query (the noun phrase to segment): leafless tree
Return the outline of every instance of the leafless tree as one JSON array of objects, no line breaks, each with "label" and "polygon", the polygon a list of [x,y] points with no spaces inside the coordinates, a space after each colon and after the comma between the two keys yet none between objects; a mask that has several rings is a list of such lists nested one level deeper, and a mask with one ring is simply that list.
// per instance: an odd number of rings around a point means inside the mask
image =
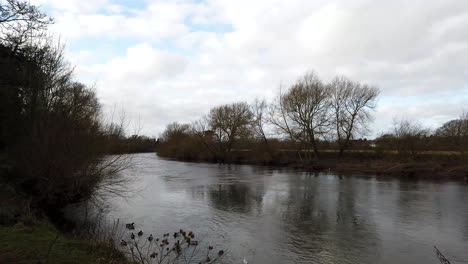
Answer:
[{"label": "leafless tree", "polygon": [[169,141],[174,139],[177,140],[177,139],[190,133],[192,129],[190,125],[188,124],[181,124],[177,122],[173,122],[167,126],[161,137],[163,141]]},{"label": "leafless tree", "polygon": [[209,127],[212,132],[217,144],[218,153],[222,156],[223,159],[228,158],[231,151],[236,140],[244,136],[248,136],[250,132],[249,127],[252,122],[253,114],[248,104],[243,102],[235,103],[218,106],[211,109],[207,117]]},{"label": "leafless tree", "polygon": [[333,123],[335,127],[336,135],[336,139],[339,149],[339,156],[341,157],[346,149],[349,147],[350,141],[356,137],[359,133],[363,133],[366,129],[368,124],[371,119],[371,110],[375,109],[376,105],[376,100],[379,94],[379,89],[368,85],[357,82],[353,82],[345,77],[335,77],[329,85],[331,93],[331,109],[333,113]]},{"label": "leafless tree", "polygon": [[273,106],[270,117],[271,122],[281,134],[286,135],[294,142],[299,142],[304,148],[307,154],[312,150],[315,158],[319,158],[318,140],[330,130],[331,119],[329,114],[330,102],[330,89],[312,72],[306,74],[295,83],[284,93],[280,89],[280,93]]},{"label": "leafless tree", "polygon": [[[2,101],[10,103],[8,108],[2,108],[1,116],[13,117],[6,127],[8,139],[8,157],[15,162],[15,178],[13,182],[19,186],[28,186],[28,190],[35,199],[37,206],[47,210],[57,210],[69,203],[78,202],[89,199],[96,195],[96,189],[104,189],[109,192],[122,193],[125,182],[118,174],[125,166],[121,156],[106,157],[106,128],[101,122],[101,108],[94,90],[78,82],[73,79],[73,69],[64,58],[63,47],[44,35],[38,34],[33,41],[12,43],[3,40],[0,44],[2,65],[0,76],[9,76],[1,79]],[[8,1],[1,5],[1,21],[0,25],[3,29],[23,23],[33,23],[38,19],[45,19],[36,8],[19,1]],[[7,36],[10,32],[1,32],[1,37]],[[30,28],[33,33],[43,28]]]},{"label": "leafless tree", "polygon": [[437,129],[435,133],[436,136],[446,139],[449,148],[461,150],[462,154],[468,147],[468,112],[463,112],[458,119],[452,120],[447,122]]},{"label": "leafless tree", "polygon": [[265,99],[259,100],[261,99],[256,98],[251,106],[251,111],[253,115],[252,125],[252,129],[255,134],[256,137],[260,139],[267,144],[268,144],[268,140],[266,135],[265,128],[267,121],[267,116],[266,116],[268,108],[268,105]]},{"label": "leafless tree", "polygon": [[[215,142],[214,134],[209,125],[209,121],[207,116],[203,116],[203,117],[191,123],[189,132],[190,138],[188,143],[185,143],[185,145],[189,144],[194,146],[191,150],[191,152],[188,158],[192,160],[207,160],[212,161],[218,154],[217,145]],[[178,145],[181,144],[176,142],[171,145]],[[180,150],[185,148],[182,146],[177,148]]]},{"label": "leafless tree", "polygon": [[424,150],[424,139],[429,135],[430,131],[429,129],[423,127],[421,124],[407,120],[398,120],[394,119],[393,131],[392,135],[394,138],[394,146],[400,156],[405,157],[409,155],[412,158],[417,158],[421,151]]},{"label": "leafless tree", "polygon": [[42,39],[45,35],[45,31],[50,24],[54,21],[40,10],[37,6],[29,4],[27,1],[15,0],[7,0],[3,3],[0,3],[0,42],[5,45],[14,48],[11,50],[15,51],[22,45],[28,41],[37,41]]}]

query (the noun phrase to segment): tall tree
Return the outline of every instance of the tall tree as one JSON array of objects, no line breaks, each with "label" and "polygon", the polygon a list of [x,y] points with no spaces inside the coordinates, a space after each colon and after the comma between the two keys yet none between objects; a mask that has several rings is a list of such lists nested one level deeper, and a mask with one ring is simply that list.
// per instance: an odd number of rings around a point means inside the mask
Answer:
[{"label": "tall tree", "polygon": [[15,52],[22,45],[29,41],[37,41],[41,39],[45,36],[45,31],[49,24],[53,23],[53,20],[40,10],[37,6],[29,4],[27,1],[15,0],[7,0],[0,4],[0,40],[2,44],[12,47],[12,51]]},{"label": "tall tree", "polygon": [[116,173],[123,168],[118,157],[104,158],[106,152],[105,129],[101,121],[100,104],[93,90],[72,79],[72,68],[63,57],[63,46],[57,45],[44,32],[51,20],[37,8],[24,1],[8,0],[0,2],[0,105],[0,125],[1,137],[6,137],[6,158],[12,161],[14,173],[5,176],[15,175],[10,182],[34,197],[34,205],[51,212],[56,212],[69,203],[80,202],[98,194],[97,189],[115,193],[122,187],[122,182]]},{"label": "tall tree", "polygon": [[229,157],[235,141],[241,137],[249,134],[249,127],[252,121],[253,115],[248,104],[243,102],[238,103],[233,103],[219,106],[211,109],[207,117],[210,130],[212,131],[216,140],[218,146],[218,150],[224,159]]},{"label": "tall tree", "polygon": [[252,125],[253,133],[254,131],[256,137],[260,139],[265,143],[268,144],[268,141],[265,130],[265,127],[267,120],[266,114],[268,106],[266,101],[265,99],[261,100],[257,98],[256,98],[252,105],[251,106],[251,111],[253,115]]},{"label": "tall tree", "polygon": [[318,144],[318,140],[329,131],[330,119],[329,113],[330,101],[330,89],[312,72],[306,74],[295,83],[284,93],[280,92],[279,98],[273,108],[271,121],[282,134],[286,134],[292,140],[300,143],[305,150],[307,155],[312,150],[314,154],[314,157],[318,159],[319,155]]},{"label": "tall tree", "polygon": [[371,110],[375,109],[376,105],[376,101],[379,94],[379,89],[368,85],[357,82],[353,82],[345,77],[336,77],[329,83],[331,99],[331,109],[333,113],[333,123],[335,127],[336,139],[339,149],[339,156],[341,157],[350,144],[350,140],[354,139],[358,134],[365,131],[369,122],[371,119]]}]

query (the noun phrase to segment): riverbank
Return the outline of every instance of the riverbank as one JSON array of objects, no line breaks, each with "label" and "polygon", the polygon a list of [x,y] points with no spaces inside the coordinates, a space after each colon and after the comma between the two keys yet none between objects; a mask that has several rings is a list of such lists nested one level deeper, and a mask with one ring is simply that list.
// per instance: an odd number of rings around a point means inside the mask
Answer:
[{"label": "riverbank", "polygon": [[46,263],[51,264],[55,263],[60,264],[103,263],[128,263],[120,252],[108,245],[72,239],[60,232],[52,225],[46,221],[26,224],[19,222],[12,226],[0,226],[0,263]]},{"label": "riverbank", "polygon": [[0,263],[43,263],[54,264],[109,263],[120,264],[129,263],[125,258],[123,254],[115,248],[110,243],[96,242],[89,240],[79,239],[61,231],[48,221],[47,217],[42,217],[36,212],[31,212],[29,205],[28,199],[15,192],[15,190],[5,184],[0,184]]},{"label": "riverbank", "polygon": [[[250,151],[234,151],[228,163],[237,164],[260,165],[291,168],[317,172],[330,170],[340,174],[370,174],[383,177],[387,176],[391,177],[439,180],[468,180],[468,163],[465,157],[455,152],[430,152],[419,155],[415,157],[407,157],[401,156],[396,153],[358,152],[347,152],[339,159],[336,152],[322,152],[318,160],[306,161],[302,159],[294,152],[276,152],[272,154],[260,154]],[[158,153],[156,154],[163,158],[168,158],[181,161],[218,163],[216,160],[210,159],[185,158],[165,156]]]},{"label": "riverbank", "polygon": [[315,170],[321,170],[330,169],[340,174],[371,174],[384,177],[384,176],[404,178],[429,179],[434,180],[468,180],[468,166],[461,164],[453,164],[441,163],[430,161],[388,161],[384,160],[364,161],[352,161],[354,160],[336,161],[321,161],[314,165],[308,165],[304,166],[300,165],[293,165],[296,167],[314,171]]}]

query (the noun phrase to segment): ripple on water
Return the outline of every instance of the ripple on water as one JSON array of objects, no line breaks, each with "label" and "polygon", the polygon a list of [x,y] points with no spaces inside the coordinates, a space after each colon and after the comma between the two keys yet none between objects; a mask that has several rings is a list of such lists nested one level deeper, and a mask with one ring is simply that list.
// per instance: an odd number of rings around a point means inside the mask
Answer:
[{"label": "ripple on water", "polygon": [[139,195],[126,200],[122,199],[109,200],[111,214],[120,218],[130,218],[144,229],[169,231],[185,228],[204,235],[208,241],[231,252],[228,259],[233,263],[241,263],[244,257],[251,263],[322,263],[347,263],[351,264],[374,263],[386,264],[437,263],[432,246],[437,244],[448,256],[468,261],[468,186],[458,183],[404,182],[392,179],[349,177],[339,178],[329,173],[316,175],[288,170],[275,170],[261,167],[187,163],[161,160],[154,155],[133,155],[138,164],[126,172],[138,181],[136,185],[146,187]]}]

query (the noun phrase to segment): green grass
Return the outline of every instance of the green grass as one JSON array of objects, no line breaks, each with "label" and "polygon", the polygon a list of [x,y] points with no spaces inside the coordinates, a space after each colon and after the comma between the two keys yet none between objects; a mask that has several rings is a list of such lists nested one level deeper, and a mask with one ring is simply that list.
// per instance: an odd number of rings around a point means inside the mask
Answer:
[{"label": "green grass", "polygon": [[13,226],[0,226],[0,263],[25,263],[70,264],[93,263],[128,263],[119,252],[103,245],[95,245],[88,242],[69,239],[64,236],[50,224],[46,223],[37,223],[30,226],[26,226],[20,223]]},{"label": "green grass", "polygon": [[102,243],[93,243],[89,241],[84,241],[72,239],[68,237],[57,229],[45,219],[39,220],[28,210],[29,206],[28,199],[16,192],[11,186],[4,184],[0,180],[0,263],[11,264],[39,264],[84,264],[88,263],[113,264],[128,264],[123,255],[118,251]]}]

